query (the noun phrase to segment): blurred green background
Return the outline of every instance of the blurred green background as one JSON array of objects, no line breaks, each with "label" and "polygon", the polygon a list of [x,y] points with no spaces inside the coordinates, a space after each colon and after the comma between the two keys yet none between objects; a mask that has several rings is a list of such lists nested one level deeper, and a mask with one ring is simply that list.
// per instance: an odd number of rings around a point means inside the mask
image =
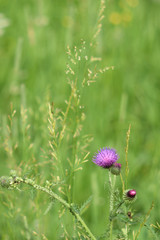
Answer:
[{"label": "blurred green background", "polygon": [[[107,220],[105,209],[108,190],[106,186],[107,176],[103,170],[91,163],[92,155],[101,147],[108,146],[116,148],[120,155],[120,162],[125,165],[126,132],[131,123],[131,131],[128,156],[130,172],[128,186],[137,190],[138,199],[134,205],[136,213],[146,213],[154,200],[155,206],[151,214],[151,223],[160,222],[160,206],[159,202],[160,176],[160,87],[159,83],[160,77],[159,64],[160,60],[159,45],[160,41],[159,14],[160,0],[145,1],[131,0],[106,1],[102,31],[98,37],[98,43],[94,55],[102,58],[102,66],[115,66],[115,70],[106,71],[96,82],[89,86],[85,92],[82,100],[85,106],[86,119],[83,131],[92,135],[94,139],[89,148],[91,152],[90,161],[85,165],[83,170],[77,174],[75,200],[79,204],[92,194],[93,200],[90,207],[83,216],[87,223],[96,234],[100,234],[105,228]],[[64,109],[64,100],[68,98],[69,92],[65,73],[66,65],[66,53],[67,45],[73,47],[78,44],[82,38],[89,42],[94,32],[98,17],[98,11],[101,1],[81,0],[60,0],[27,0],[15,1],[1,0],[0,5],[0,131],[0,175],[9,174],[9,168],[14,168],[14,164],[18,163],[23,159],[25,164],[31,154],[24,151],[8,155],[4,150],[5,142],[3,136],[7,136],[6,126],[8,121],[7,117],[10,112],[10,103],[13,102],[13,107],[17,112],[17,124],[20,124],[20,106],[22,105],[29,110],[32,135],[32,141],[34,145],[34,155],[37,161],[41,158],[40,149],[46,144],[47,138],[47,117],[44,104],[48,99],[60,108]],[[0,239],[44,239],[42,233],[49,239],[56,239],[61,228],[61,224],[58,216],[57,203],[47,215],[43,215],[46,208],[48,199],[42,194],[37,198],[37,202],[33,201],[35,192],[19,193],[0,190],[0,210],[1,214],[0,221]],[[46,168],[39,173],[38,177],[50,175],[50,168]],[[140,235],[140,239],[152,239],[144,229]],[[21,137],[15,134],[15,139]],[[66,219],[70,218],[67,214]]]}]

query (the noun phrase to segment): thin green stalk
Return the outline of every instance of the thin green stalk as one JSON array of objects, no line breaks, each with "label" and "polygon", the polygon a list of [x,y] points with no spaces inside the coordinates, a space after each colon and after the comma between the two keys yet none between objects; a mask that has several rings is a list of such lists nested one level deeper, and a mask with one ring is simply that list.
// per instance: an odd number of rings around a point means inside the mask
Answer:
[{"label": "thin green stalk", "polygon": [[125,227],[125,240],[128,240],[128,224],[126,222]]},{"label": "thin green stalk", "polygon": [[[58,157],[60,163],[59,167],[60,166],[61,173],[63,177],[63,179],[65,179],[63,167],[62,160],[59,152],[61,143],[64,136],[64,135],[66,128],[66,122],[70,108],[71,108],[72,99],[74,95],[75,91],[75,87],[73,86],[71,86],[71,93],[69,98],[68,103],[66,110],[64,114],[64,116],[62,124],[62,130],[61,130],[59,135],[57,147],[57,151]],[[68,201],[71,205],[71,194],[68,190],[68,186],[65,186],[65,192],[68,199]]]},{"label": "thin green stalk", "polygon": [[128,179],[129,170],[128,161],[128,155],[129,141],[130,135],[131,125],[130,123],[129,128],[127,132],[126,141],[126,146],[125,151],[126,155],[125,159],[126,157],[125,161],[126,160],[125,175],[125,186],[126,184],[125,188],[127,189]]},{"label": "thin green stalk", "polygon": [[[11,187],[15,185],[16,184],[23,183],[31,186],[35,189],[39,190],[46,193],[50,196],[58,201],[66,207],[74,216],[81,224],[85,230],[88,234],[91,240],[96,240],[96,239],[84,221],[79,214],[79,213],[76,212],[72,206],[72,204],[70,204],[67,202],[62,198],[51,190],[45,187],[43,187],[37,184],[31,179],[26,178],[24,179],[20,177],[15,177],[13,178],[9,177],[7,181],[9,181],[9,187]],[[1,182],[4,184],[3,182],[4,180]]]},{"label": "thin green stalk", "polygon": [[[71,170],[70,181],[70,185],[72,186],[70,194],[70,200],[71,202],[74,201],[74,193],[75,177],[74,178],[75,173],[74,169],[75,167],[75,163],[77,151],[77,148],[78,136],[74,136],[76,137],[73,136],[73,147],[72,150],[73,148],[72,152],[73,160],[72,158],[73,169]],[[76,108],[75,119],[75,124],[74,131],[75,133],[78,126],[78,120],[81,118],[77,115],[79,114],[78,112],[79,108],[78,104],[78,100],[76,97],[76,106],[77,104]]]},{"label": "thin green stalk", "polygon": [[135,237],[134,239],[137,240],[140,234],[142,229],[146,222],[150,214],[150,213],[152,210],[154,206],[154,202],[152,202],[152,204],[149,210],[145,216],[143,221],[140,225],[138,232],[136,232]]},{"label": "thin green stalk", "polygon": [[110,235],[109,239],[112,240],[112,236],[113,222],[112,213],[113,215],[114,200],[114,188],[116,180],[116,176],[114,174],[113,181],[112,180],[111,173],[109,170],[109,178],[110,194],[110,202],[109,217],[109,237]]},{"label": "thin green stalk", "polygon": [[114,217],[118,210],[122,205],[125,201],[123,199],[123,202],[122,200],[114,210],[112,213],[113,218]]},{"label": "thin green stalk", "polygon": [[64,118],[62,124],[62,129],[59,135],[58,144],[59,147],[61,145],[61,141],[62,141],[66,126],[65,124],[66,124],[67,117],[70,109],[73,96],[75,92],[75,88],[72,88],[70,97],[69,98],[68,104],[66,110],[64,114]]}]

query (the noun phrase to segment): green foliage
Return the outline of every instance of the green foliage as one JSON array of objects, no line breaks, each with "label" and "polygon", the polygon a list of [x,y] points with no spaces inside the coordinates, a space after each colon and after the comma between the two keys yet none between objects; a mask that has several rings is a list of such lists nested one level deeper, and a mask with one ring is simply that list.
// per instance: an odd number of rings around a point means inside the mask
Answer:
[{"label": "green foliage", "polygon": [[[0,137],[0,176],[7,176],[10,169],[15,169],[18,176],[30,178],[58,194],[69,203],[75,203],[74,207],[80,211],[88,226],[98,237],[106,229],[109,212],[107,204],[109,193],[108,187],[104,190],[105,175],[104,171],[93,166],[91,162],[92,156],[97,149],[104,146],[114,146],[120,154],[120,160],[122,164],[122,174],[127,182],[127,186],[134,187],[137,191],[138,198],[134,205],[135,213],[132,209],[118,208],[118,214],[114,219],[113,229],[118,239],[124,236],[125,230],[119,233],[123,226],[118,222],[122,221],[130,225],[130,238],[136,239],[139,229],[139,224],[143,225],[137,239],[159,238],[159,197],[157,193],[160,187],[159,180],[160,173],[159,168],[160,147],[159,124],[159,41],[159,2],[152,0],[153,3],[128,0],[111,2],[107,1],[105,10],[103,0],[98,13],[99,1],[84,0],[80,1],[46,1],[42,0],[16,1],[0,0],[0,7]],[[70,213],[56,202],[31,188],[17,184],[15,190],[0,189],[0,210],[1,214],[0,223],[0,239],[57,239],[61,237],[67,239],[75,238],[86,239],[86,232],[79,223],[75,223]],[[131,123],[131,130],[128,153],[128,162],[129,172],[124,170],[126,153],[125,148],[126,133]],[[144,216],[150,207],[152,200],[155,205],[151,213],[152,218],[144,222]],[[1,178],[2,185],[7,187],[14,174],[12,171],[12,176],[6,179]],[[118,194],[114,193],[115,201],[120,202],[122,194],[120,189]],[[126,214],[131,211],[131,220]],[[121,189],[120,182],[115,185]],[[107,238],[106,232],[101,239]],[[103,29],[101,25],[103,18]]]}]

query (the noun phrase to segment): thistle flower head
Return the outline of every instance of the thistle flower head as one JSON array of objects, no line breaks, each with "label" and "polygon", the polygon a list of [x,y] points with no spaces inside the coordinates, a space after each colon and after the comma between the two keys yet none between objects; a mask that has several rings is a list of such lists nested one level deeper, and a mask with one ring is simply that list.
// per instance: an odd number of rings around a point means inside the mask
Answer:
[{"label": "thistle flower head", "polygon": [[118,160],[119,156],[116,152],[116,150],[112,149],[105,147],[107,148],[100,149],[100,151],[98,151],[98,152],[93,158],[93,162],[97,165],[104,168],[109,168]]}]

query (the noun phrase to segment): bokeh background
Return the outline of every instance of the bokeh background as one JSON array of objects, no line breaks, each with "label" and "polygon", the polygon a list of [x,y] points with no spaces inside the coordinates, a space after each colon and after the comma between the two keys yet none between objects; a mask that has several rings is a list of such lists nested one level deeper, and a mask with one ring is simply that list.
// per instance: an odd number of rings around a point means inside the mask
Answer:
[{"label": "bokeh background", "polygon": [[[100,234],[105,228],[107,220],[106,209],[108,194],[106,185],[107,177],[106,173],[91,162],[92,156],[100,147],[110,146],[116,148],[120,155],[120,162],[125,166],[126,133],[131,123],[131,129],[128,158],[130,171],[129,176],[129,186],[137,191],[138,198],[134,205],[136,214],[146,214],[154,200],[155,206],[151,213],[150,221],[155,224],[160,221],[159,191],[160,187],[160,86],[160,72],[159,68],[160,58],[159,48],[160,38],[160,30],[159,26],[160,18],[159,10],[160,4],[159,0],[142,1],[138,0],[120,0],[116,1],[108,0],[106,4],[102,30],[98,37],[98,43],[94,55],[102,58],[102,66],[115,66],[114,70],[109,70],[99,77],[96,83],[91,84],[85,92],[82,100],[85,106],[86,118],[83,131],[95,137],[89,148],[90,153],[90,161],[84,166],[83,170],[77,174],[75,200],[79,204],[93,194],[93,199],[90,206],[84,215],[86,222],[96,234]],[[1,144],[0,149],[0,175],[8,174],[10,168],[14,168],[14,164],[22,160],[27,161],[28,156],[26,152],[6,154],[5,138],[7,139],[7,132],[8,116],[11,111],[11,102],[17,113],[17,123],[21,124],[19,118],[21,105],[29,109],[35,158],[39,161],[41,149],[47,140],[47,131],[42,128],[47,121],[44,109],[46,101],[52,102],[60,108],[64,109],[64,101],[68,98],[70,90],[68,86],[65,73],[66,65],[66,53],[67,45],[73,47],[78,44],[82,38],[89,42],[94,32],[97,23],[100,1],[82,0],[66,0],[62,1],[54,0],[24,0],[18,1],[0,0],[0,7],[0,136]],[[45,216],[43,214],[47,206],[45,197],[40,194],[34,202],[35,192],[16,193],[0,190],[0,226],[0,239],[44,239],[43,234],[49,239],[57,239],[57,234],[60,230],[61,224],[58,218],[58,204],[55,204],[51,211]],[[50,175],[50,172],[47,168],[37,174],[37,178]],[[141,234],[139,239],[150,239],[145,227]],[[15,129],[15,138],[20,139]],[[70,218],[67,214],[66,219]]]}]

